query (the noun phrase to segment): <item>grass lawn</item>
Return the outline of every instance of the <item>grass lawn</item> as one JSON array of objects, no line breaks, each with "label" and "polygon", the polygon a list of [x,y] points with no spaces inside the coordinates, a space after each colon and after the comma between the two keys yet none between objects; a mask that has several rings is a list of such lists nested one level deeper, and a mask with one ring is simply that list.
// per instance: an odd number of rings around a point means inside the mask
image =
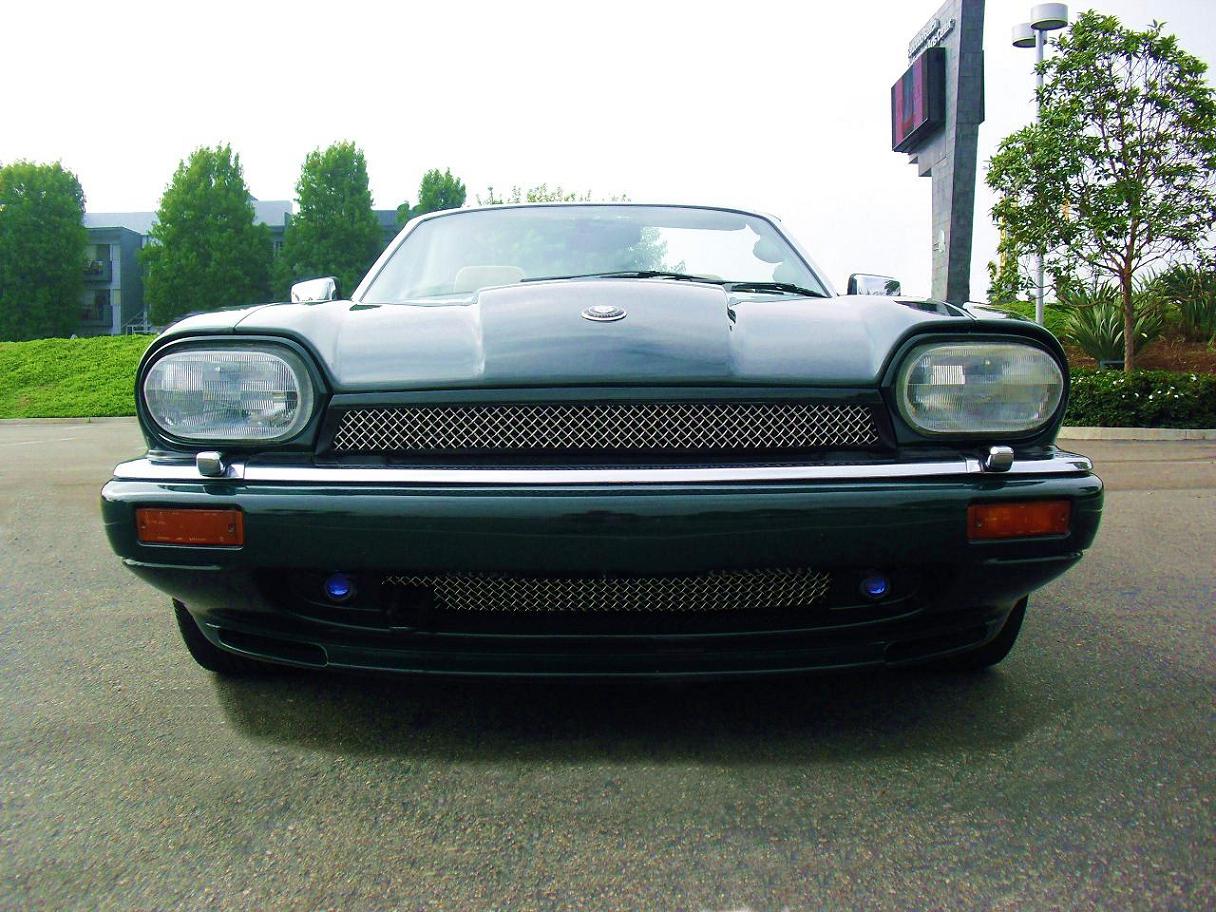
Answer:
[{"label": "grass lawn", "polygon": [[0,343],[0,418],[111,416],[133,415],[135,375],[139,359],[154,337],[143,335],[126,335]]}]

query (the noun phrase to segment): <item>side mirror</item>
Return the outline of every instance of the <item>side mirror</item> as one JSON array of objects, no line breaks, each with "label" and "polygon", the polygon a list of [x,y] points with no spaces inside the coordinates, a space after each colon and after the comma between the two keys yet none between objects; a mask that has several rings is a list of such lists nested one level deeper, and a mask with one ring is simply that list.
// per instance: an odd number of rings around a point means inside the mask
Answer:
[{"label": "side mirror", "polygon": [[882,275],[854,273],[848,278],[847,289],[847,295],[869,295],[894,296],[902,294],[901,283],[892,277]]},{"label": "side mirror", "polygon": [[336,277],[330,276],[296,283],[291,286],[290,299],[292,303],[314,303],[335,300],[339,297],[338,285]]}]

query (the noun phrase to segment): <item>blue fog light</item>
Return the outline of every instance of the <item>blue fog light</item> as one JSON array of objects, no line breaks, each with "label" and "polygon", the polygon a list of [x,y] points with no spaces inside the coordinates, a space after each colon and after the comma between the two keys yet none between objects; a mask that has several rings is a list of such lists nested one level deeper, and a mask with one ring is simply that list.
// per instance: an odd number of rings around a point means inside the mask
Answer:
[{"label": "blue fog light", "polygon": [[873,600],[883,599],[890,591],[890,582],[887,577],[880,574],[873,574],[864,578],[860,585],[860,591],[866,597]]},{"label": "blue fog light", "polygon": [[355,585],[353,580],[344,573],[335,573],[326,579],[324,585],[325,594],[333,602],[343,602],[352,598],[355,592]]}]

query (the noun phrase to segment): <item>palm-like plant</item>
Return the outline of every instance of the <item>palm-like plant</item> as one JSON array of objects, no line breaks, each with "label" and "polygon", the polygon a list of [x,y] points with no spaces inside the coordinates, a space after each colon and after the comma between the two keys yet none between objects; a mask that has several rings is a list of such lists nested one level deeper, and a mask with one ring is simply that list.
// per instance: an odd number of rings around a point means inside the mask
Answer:
[{"label": "palm-like plant", "polygon": [[1155,285],[1161,298],[1177,308],[1184,332],[1191,338],[1216,343],[1216,270],[1211,265],[1201,266],[1184,264],[1173,267],[1156,278]]},{"label": "palm-like plant", "polygon": [[[1077,346],[1101,365],[1110,362],[1122,362],[1124,355],[1124,317],[1120,290],[1112,283],[1103,283],[1091,288],[1060,288],[1059,301],[1068,307],[1061,334],[1065,340]],[[1139,282],[1136,289],[1134,331],[1136,352],[1160,336],[1164,321],[1159,301],[1149,283]]]}]

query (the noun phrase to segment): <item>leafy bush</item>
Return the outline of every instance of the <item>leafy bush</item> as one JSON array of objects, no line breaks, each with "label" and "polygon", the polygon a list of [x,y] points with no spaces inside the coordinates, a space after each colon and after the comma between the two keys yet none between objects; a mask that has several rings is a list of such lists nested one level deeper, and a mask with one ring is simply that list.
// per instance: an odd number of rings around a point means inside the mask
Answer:
[{"label": "leafy bush", "polygon": [[[1067,307],[1061,331],[1061,338],[1079,348],[1100,363],[1104,361],[1122,361],[1124,356],[1124,317],[1120,290],[1112,284],[1104,283],[1093,289],[1075,289],[1061,290],[1060,299]],[[1160,336],[1164,327],[1162,310],[1148,285],[1141,285],[1137,290],[1133,304],[1135,309],[1134,328],[1137,352]]]},{"label": "leafy bush", "polygon": [[153,337],[128,335],[73,339],[48,339],[24,342],[0,343],[0,418],[121,416],[134,414],[134,388],[137,365]]},{"label": "leafy bush", "polygon": [[1073,372],[1065,424],[1075,426],[1216,428],[1216,375],[1159,371],[1136,371],[1129,374],[1111,370],[1079,370]]},{"label": "leafy bush", "polygon": [[[1068,312],[1068,308],[1059,304],[1047,304],[1044,309],[1044,326],[1057,337],[1061,337]],[[1016,301],[1014,302],[990,305],[1000,310],[1018,315],[1030,320],[1034,320],[1035,312],[1035,303],[1031,301]]]}]

